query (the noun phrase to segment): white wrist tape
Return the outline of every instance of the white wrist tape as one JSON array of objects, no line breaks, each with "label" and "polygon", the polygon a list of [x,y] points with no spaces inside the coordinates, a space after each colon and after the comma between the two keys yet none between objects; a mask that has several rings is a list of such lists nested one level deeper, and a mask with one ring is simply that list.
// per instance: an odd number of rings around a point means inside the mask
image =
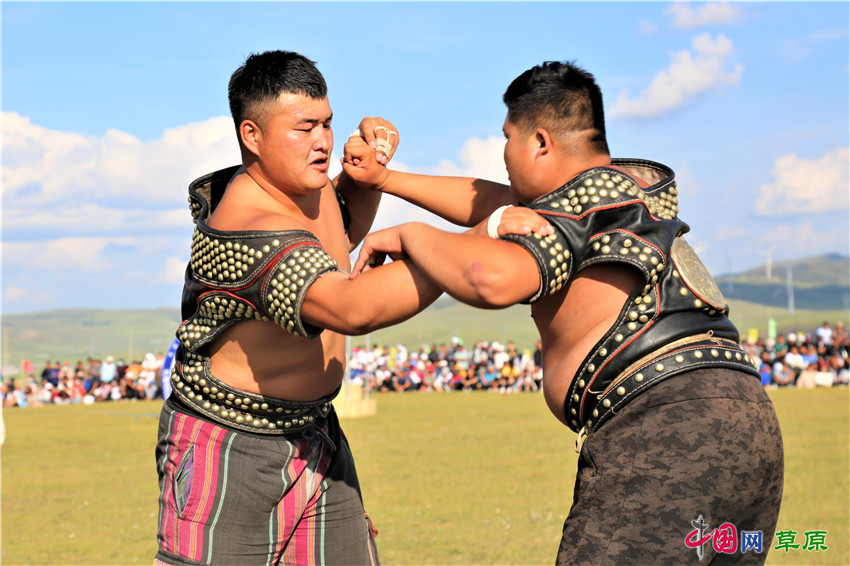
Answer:
[{"label": "white wrist tape", "polygon": [[489,217],[487,225],[487,231],[489,236],[494,239],[499,239],[498,228],[501,222],[502,215],[506,209],[511,207],[514,205],[504,205],[495,210]]}]

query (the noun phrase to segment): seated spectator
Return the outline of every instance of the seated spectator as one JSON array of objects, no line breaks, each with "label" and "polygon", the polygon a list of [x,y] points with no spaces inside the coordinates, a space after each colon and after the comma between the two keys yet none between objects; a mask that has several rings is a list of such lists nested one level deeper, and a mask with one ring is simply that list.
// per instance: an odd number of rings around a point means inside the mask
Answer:
[{"label": "seated spectator", "polygon": [[15,379],[11,379],[8,383],[3,382],[2,385],[3,407],[7,408],[20,407],[24,407],[26,404],[26,400],[21,391],[17,388]]},{"label": "seated spectator", "polygon": [[774,363],[773,370],[773,380],[776,385],[780,387],[793,387],[795,382],[796,374],[791,368],[790,369],[783,358]]},{"label": "seated spectator", "polygon": [[816,386],[817,364],[811,364],[804,368],[798,376],[796,380],[796,387],[800,389],[812,389]]},{"label": "seated spectator", "polygon": [[808,366],[804,358],[800,352],[798,346],[792,344],[784,357],[785,366],[795,373],[795,377],[800,375],[799,374]]},{"label": "seated spectator", "polygon": [[817,387],[833,387],[836,377],[836,375],[826,360],[822,360],[817,363],[818,370],[814,380]]},{"label": "seated spectator", "polygon": [[101,383],[111,384],[117,376],[117,367],[112,356],[108,356],[101,364],[100,367],[99,379]]}]

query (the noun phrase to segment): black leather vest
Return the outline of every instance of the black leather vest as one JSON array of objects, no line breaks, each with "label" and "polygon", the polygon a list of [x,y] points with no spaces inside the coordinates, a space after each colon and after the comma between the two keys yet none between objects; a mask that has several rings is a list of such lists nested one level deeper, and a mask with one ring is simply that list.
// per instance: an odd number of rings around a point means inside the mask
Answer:
[{"label": "black leather vest", "polygon": [[677,191],[673,171],[660,163],[634,159],[614,159],[612,163],[653,184],[642,190],[634,179],[621,171],[606,166],[585,171],[557,190],[534,201],[528,206],[544,216],[556,229],[549,237],[512,235],[505,238],[523,245],[537,260],[541,282],[538,292],[526,302],[533,303],[564,288],[581,269],[600,263],[622,263],[637,269],[643,275],[643,284],[633,291],[617,320],[587,356],[573,380],[564,406],[570,428],[595,430],[621,406],[649,386],[665,378],[698,367],[730,367],[758,375],[754,364],[738,345],[739,333],[727,316],[728,307],[715,282],[683,237],[690,227],[678,218]]},{"label": "black leather vest", "polygon": [[182,300],[183,322],[176,332],[181,344],[177,351],[175,367],[172,373],[173,391],[180,399],[208,417],[238,429],[270,434],[303,428],[329,411],[332,396],[312,403],[287,402],[236,389],[222,382],[209,372],[210,362],[206,346],[229,327],[245,320],[272,321],[285,331],[306,338],[316,338],[323,330],[303,323],[300,313],[307,290],[316,279],[326,273],[339,270],[337,263],[324,249],[314,234],[299,230],[276,231],[221,231],[210,228],[206,223],[238,166],[203,176],[192,182],[189,188],[190,209],[195,223],[190,263],[187,267]]}]

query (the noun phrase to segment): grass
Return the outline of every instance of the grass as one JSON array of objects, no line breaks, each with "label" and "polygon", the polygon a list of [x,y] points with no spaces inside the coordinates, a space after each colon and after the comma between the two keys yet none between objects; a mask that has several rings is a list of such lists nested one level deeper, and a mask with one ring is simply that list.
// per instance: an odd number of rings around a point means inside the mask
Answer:
[{"label": "grass", "polygon": [[[366,507],[380,532],[377,540],[384,564],[553,564],[563,520],[570,506],[576,462],[572,434],[549,415],[540,394],[509,395],[452,393],[436,394],[378,395],[378,415],[343,421],[357,461]],[[155,401],[68,407],[46,407],[4,411],[7,435],[2,454],[2,564],[150,564],[155,550],[157,486],[153,455],[159,406]],[[797,543],[804,542],[804,531],[827,530],[828,551],[770,551],[767,564],[850,564],[850,397],[847,389],[771,391],[782,424],[786,455],[786,484],[778,529],[798,531]]]}]

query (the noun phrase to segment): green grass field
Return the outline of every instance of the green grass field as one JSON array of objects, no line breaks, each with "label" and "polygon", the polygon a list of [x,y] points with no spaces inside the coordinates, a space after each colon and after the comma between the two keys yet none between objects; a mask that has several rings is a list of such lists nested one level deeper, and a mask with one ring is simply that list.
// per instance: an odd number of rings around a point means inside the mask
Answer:
[{"label": "green grass field", "polygon": [[[563,520],[570,506],[576,462],[572,433],[550,416],[539,394],[434,394],[378,395],[378,415],[343,421],[357,461],[367,509],[380,532],[377,541],[384,564],[553,564]],[[157,488],[153,456],[159,403],[141,402],[67,407],[45,407],[4,411],[7,435],[2,451],[2,564],[150,564],[154,553]],[[805,531],[826,530],[827,551],[770,551],[767,564],[850,564],[850,396],[845,389],[771,391],[782,424],[786,454],[786,482],[779,529],[797,531],[797,543],[803,543]]]}]

